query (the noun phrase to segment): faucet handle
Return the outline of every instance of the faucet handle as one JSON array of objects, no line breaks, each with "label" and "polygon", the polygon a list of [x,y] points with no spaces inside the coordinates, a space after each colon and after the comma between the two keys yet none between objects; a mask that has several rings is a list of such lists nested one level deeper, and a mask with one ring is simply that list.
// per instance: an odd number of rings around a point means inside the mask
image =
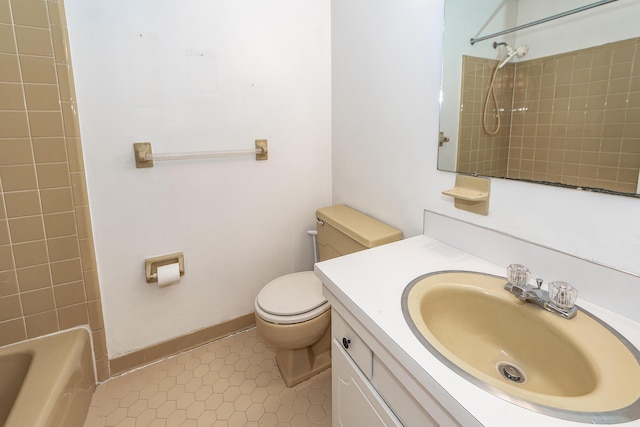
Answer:
[{"label": "faucet handle", "polygon": [[518,264],[512,264],[507,267],[507,276],[508,282],[514,285],[522,287],[528,285],[530,277],[530,271],[526,266]]},{"label": "faucet handle", "polygon": [[536,280],[537,288],[540,289],[543,283],[543,279],[541,278],[536,278]]}]

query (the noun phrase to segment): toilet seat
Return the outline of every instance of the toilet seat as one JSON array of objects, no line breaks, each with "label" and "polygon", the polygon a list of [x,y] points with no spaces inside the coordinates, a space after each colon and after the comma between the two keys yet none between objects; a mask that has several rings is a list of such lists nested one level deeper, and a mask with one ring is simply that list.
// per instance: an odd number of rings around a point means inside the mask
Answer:
[{"label": "toilet seat", "polygon": [[330,308],[330,304],[322,294],[322,283],[311,270],[287,275],[276,278],[262,288],[255,300],[255,311],[264,320],[272,323],[285,324],[300,323],[315,318]]}]

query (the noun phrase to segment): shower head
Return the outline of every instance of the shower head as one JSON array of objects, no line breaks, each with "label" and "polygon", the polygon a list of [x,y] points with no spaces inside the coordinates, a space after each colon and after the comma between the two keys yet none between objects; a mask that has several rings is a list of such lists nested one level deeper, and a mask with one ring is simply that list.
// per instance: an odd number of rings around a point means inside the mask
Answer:
[{"label": "shower head", "polygon": [[527,45],[520,46],[515,49],[511,48],[508,44],[504,43],[505,47],[506,45],[507,52],[506,56],[500,61],[497,67],[499,70],[503,67],[515,56],[521,58],[527,54],[529,49]]}]

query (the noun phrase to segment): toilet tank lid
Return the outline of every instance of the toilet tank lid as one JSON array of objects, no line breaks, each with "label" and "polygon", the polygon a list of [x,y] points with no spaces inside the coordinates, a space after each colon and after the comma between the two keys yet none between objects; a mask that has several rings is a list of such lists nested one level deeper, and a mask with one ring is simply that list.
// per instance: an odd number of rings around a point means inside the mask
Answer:
[{"label": "toilet tank lid", "polygon": [[319,220],[329,224],[336,229],[367,248],[378,246],[400,240],[403,238],[402,232],[399,230],[351,208],[343,204],[321,208],[316,211],[316,215]]}]

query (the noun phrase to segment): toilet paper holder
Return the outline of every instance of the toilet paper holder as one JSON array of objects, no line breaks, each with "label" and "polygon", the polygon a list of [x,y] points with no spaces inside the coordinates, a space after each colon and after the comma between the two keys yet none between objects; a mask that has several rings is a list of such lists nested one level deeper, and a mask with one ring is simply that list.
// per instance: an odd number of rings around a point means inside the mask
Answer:
[{"label": "toilet paper holder", "polygon": [[145,259],[145,274],[147,283],[154,283],[158,281],[157,271],[158,267],[171,264],[178,263],[179,265],[180,276],[184,276],[184,256],[182,252],[177,253],[169,254]]}]

